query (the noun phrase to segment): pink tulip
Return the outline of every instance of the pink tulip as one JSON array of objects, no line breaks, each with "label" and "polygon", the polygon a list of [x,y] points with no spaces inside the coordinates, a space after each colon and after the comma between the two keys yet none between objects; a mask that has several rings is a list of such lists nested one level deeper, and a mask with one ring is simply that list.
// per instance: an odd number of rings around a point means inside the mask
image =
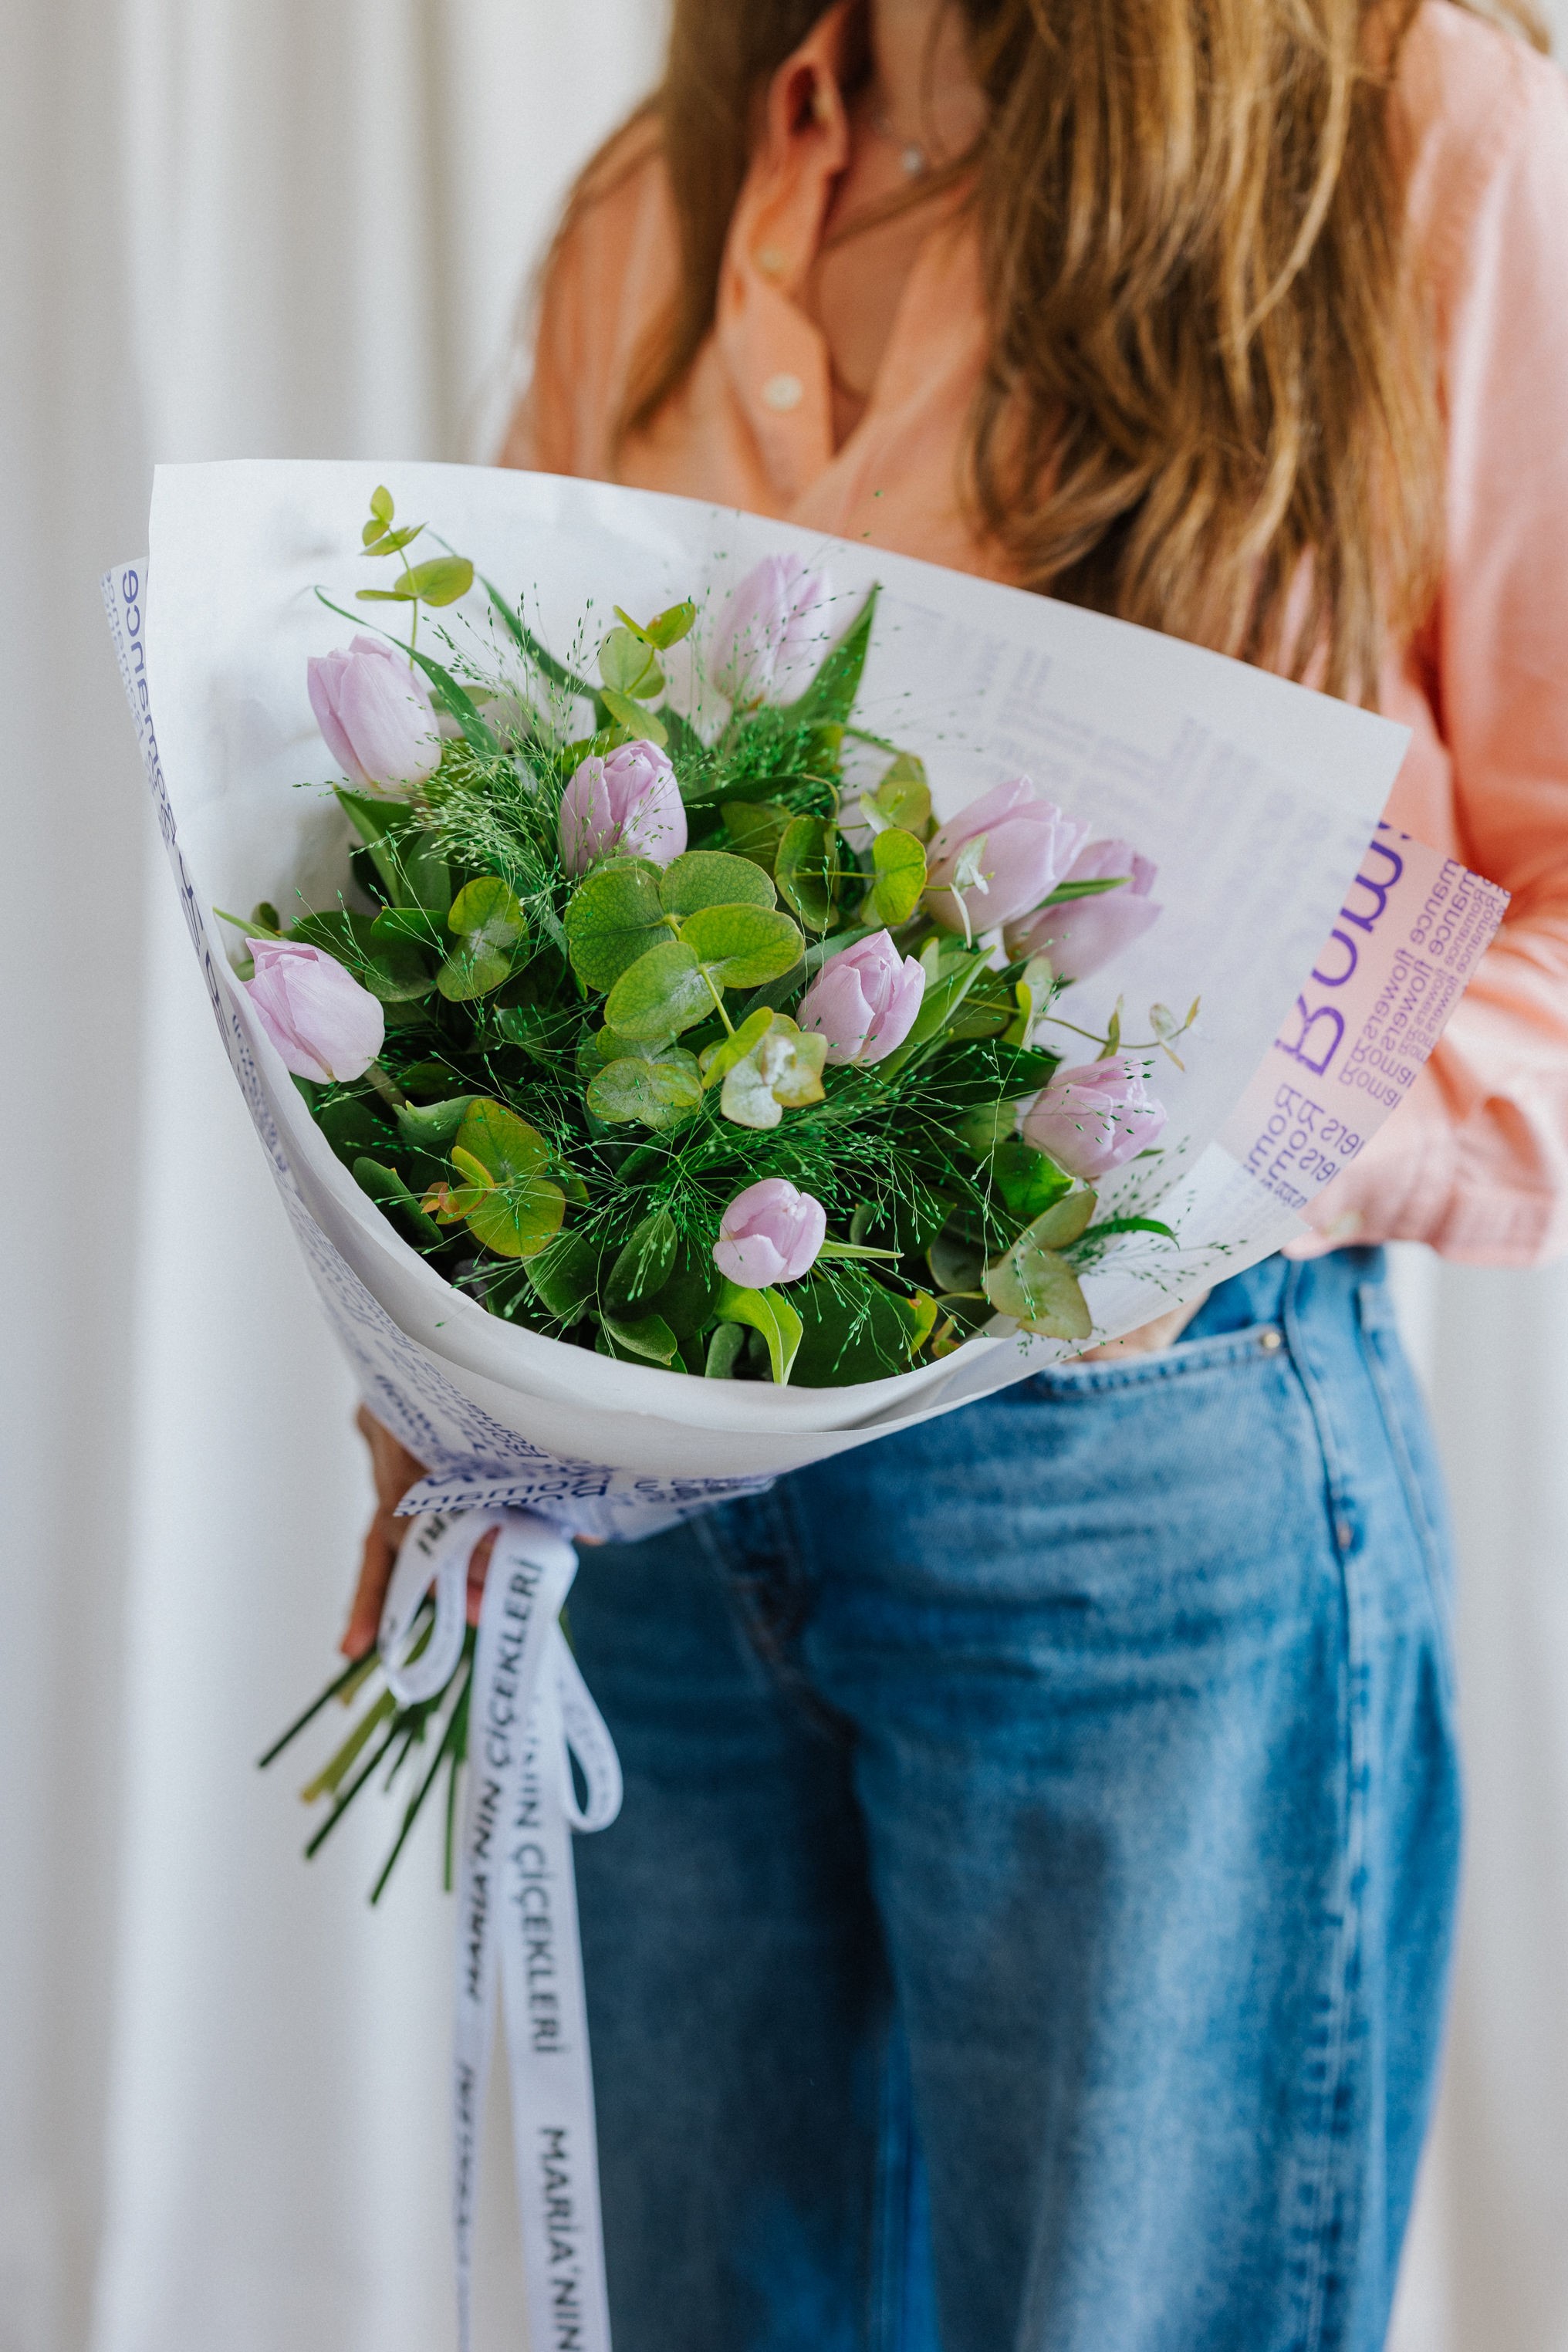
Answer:
[{"label": "pink tulip", "polygon": [[800,1279],[815,1262],[826,1234],[826,1213],[821,1203],[784,1179],[769,1178],[752,1184],[733,1198],[721,1214],[720,1238],[713,1246],[713,1258],[721,1275],[740,1287],[759,1289]]},{"label": "pink tulip", "polygon": [[717,686],[736,705],[750,706],[766,699],[784,703],[802,692],[816,672],[830,646],[832,592],[826,576],[809,571],[794,552],[764,558],[737,587],[716,630],[710,653],[710,673]]},{"label": "pink tulip", "polygon": [[306,944],[251,939],[246,941],[256,963],[254,977],[245,984],[262,1025],[289,1070],[299,1076],[320,1083],[345,1083],[360,1076],[379,1054],[385,1035],[383,1005],[329,953]]},{"label": "pink tulip", "polygon": [[1015,962],[1043,953],[1059,977],[1068,981],[1085,980],[1152,928],[1163,910],[1149,896],[1156,877],[1156,866],[1122,840],[1091,842],[1079,856],[1064,878],[1068,882],[1125,877],[1120,887],[1045,908],[1009,925],[1005,935],[1005,952]]},{"label": "pink tulip", "polygon": [[591,756],[581,762],[563,793],[559,813],[559,844],[563,862],[570,875],[582,875],[596,858],[614,853],[644,857],[666,866],[687,847],[688,824],[675,772],[665,753],[650,741],[637,739],[603,756]]},{"label": "pink tulip", "polygon": [[1067,816],[1055,803],[1037,795],[1026,777],[994,788],[938,831],[928,854],[927,912],[942,928],[974,938],[1033,910],[1057,886],[1085,843],[1089,826]]},{"label": "pink tulip", "polygon": [[437,768],[442,751],[428,686],[406,656],[384,639],[360,634],[349,647],[308,661],[308,691],[318,725],[330,750],[353,784],[368,789],[410,788],[425,781]]},{"label": "pink tulip", "polygon": [[799,1028],[819,1032],[827,1039],[826,1061],[831,1064],[874,1064],[892,1053],[906,1039],[919,1012],[926,982],[925,971],[914,957],[900,957],[885,929],[829,957],[802,999],[797,1016]]},{"label": "pink tulip", "polygon": [[1023,1137],[1070,1173],[1089,1181],[1106,1176],[1156,1141],[1168,1120],[1164,1106],[1146,1092],[1143,1070],[1126,1057],[1113,1056],[1093,1064],[1058,1071],[1024,1119]]}]

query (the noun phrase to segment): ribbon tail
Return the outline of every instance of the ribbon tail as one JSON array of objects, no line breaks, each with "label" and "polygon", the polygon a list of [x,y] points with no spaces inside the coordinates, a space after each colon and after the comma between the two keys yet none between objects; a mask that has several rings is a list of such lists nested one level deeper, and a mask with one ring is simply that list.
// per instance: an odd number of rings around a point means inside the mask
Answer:
[{"label": "ribbon tail", "polygon": [[[517,2179],[531,2346],[547,2352],[610,2352],[611,2338],[604,2258],[592,2075],[572,1847],[572,1820],[600,1826],[618,1807],[621,1778],[613,1746],[556,1625],[531,1711],[527,1757],[518,1790],[508,1864],[508,1908],[502,1959]],[[563,1704],[563,1687],[591,1754],[583,1759],[590,1807],[580,1813],[573,1790]]]}]

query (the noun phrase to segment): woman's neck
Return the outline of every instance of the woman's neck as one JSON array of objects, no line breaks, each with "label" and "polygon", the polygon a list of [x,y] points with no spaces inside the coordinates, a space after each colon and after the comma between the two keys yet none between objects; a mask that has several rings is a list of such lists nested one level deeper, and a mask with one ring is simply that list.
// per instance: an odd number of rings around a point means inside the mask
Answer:
[{"label": "woman's neck", "polygon": [[894,138],[918,145],[934,164],[963,153],[979,134],[985,118],[985,101],[969,69],[963,10],[950,0],[868,0],[876,108],[880,122]]}]

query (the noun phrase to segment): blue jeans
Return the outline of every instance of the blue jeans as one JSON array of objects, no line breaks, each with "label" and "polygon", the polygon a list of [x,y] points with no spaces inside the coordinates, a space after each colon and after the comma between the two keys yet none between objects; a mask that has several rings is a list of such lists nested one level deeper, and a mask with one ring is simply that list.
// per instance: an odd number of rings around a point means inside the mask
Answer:
[{"label": "blue jeans", "polygon": [[1448,1638],[1449,1563],[1438,1476],[1375,1252],[1346,1251],[1309,1265],[1273,1261],[1222,1285],[1176,1346],[1152,1358],[1048,1372],[908,1435],[877,1443],[646,1543],[588,1553],[571,1605],[580,1654],[626,1769],[622,1822],[577,1845],[616,2352],[1371,2352],[1383,2342],[1438,2049],[1459,1833]]}]

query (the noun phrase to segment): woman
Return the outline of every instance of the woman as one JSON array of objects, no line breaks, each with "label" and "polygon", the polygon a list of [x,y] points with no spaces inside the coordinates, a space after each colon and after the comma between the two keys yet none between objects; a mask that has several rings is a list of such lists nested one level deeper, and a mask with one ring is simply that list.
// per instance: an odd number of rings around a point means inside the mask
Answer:
[{"label": "woman", "polygon": [[[1568,1212],[1568,106],[1559,77],[1521,38],[1442,0],[679,0],[666,86],[584,175],[546,273],[536,373],[507,457],[742,506],[1112,610],[1376,704],[1414,730],[1390,818],[1511,888],[1511,919],[1411,1101],[1324,1202],[1320,1254],[1270,1261],[1126,1343],[642,1545],[591,1554],[572,1602],[575,1639],[627,1769],[623,1822],[579,1853],[616,2328],[630,2351],[1251,2352],[1382,2343],[1436,2061],[1458,1849],[1446,1530],[1429,1442],[1392,1326],[1378,1242],[1410,1235],[1476,1262],[1528,1264],[1561,1242]],[[350,1640],[370,1634],[394,1540],[386,1514],[417,1466],[371,1425],[382,1498]]]}]

